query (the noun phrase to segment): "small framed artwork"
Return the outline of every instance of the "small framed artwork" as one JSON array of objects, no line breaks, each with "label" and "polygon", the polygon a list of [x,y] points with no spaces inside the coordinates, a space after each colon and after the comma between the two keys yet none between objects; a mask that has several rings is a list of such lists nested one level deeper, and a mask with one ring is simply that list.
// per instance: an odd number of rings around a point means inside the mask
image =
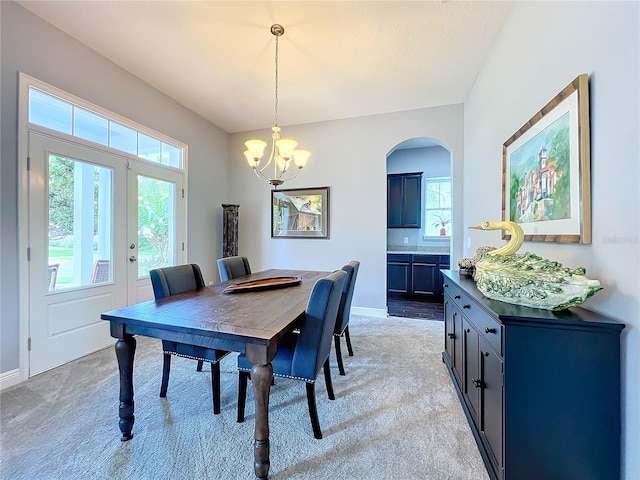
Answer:
[{"label": "small framed artwork", "polygon": [[315,187],[315,188],[271,190],[272,211],[271,224],[271,238],[329,238],[329,187]]},{"label": "small framed artwork", "polygon": [[[525,234],[525,240],[534,241],[572,243],[591,243],[590,143],[588,74],[581,74],[568,85],[503,144],[503,161],[502,184],[503,188],[502,219],[519,223]],[[502,238],[508,238],[510,234],[505,232]]]}]

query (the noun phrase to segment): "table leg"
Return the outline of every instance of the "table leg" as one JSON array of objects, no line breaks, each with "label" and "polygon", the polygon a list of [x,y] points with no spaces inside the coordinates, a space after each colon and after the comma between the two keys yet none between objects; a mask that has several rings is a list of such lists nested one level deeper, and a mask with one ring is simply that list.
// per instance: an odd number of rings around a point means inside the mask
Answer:
[{"label": "table leg", "polygon": [[255,405],[254,456],[254,468],[256,479],[265,480],[267,479],[270,466],[269,453],[269,426],[268,413],[270,388],[273,376],[273,366],[269,363],[265,365],[253,364],[251,371],[251,377],[254,393]]},{"label": "table leg", "polygon": [[136,346],[136,341],[134,337],[130,335],[126,335],[117,340],[115,346],[116,356],[118,361],[120,378],[119,411],[119,427],[122,433],[121,441],[126,441],[131,439],[133,435],[132,430],[135,419],[134,414],[133,387],[133,363]]}]

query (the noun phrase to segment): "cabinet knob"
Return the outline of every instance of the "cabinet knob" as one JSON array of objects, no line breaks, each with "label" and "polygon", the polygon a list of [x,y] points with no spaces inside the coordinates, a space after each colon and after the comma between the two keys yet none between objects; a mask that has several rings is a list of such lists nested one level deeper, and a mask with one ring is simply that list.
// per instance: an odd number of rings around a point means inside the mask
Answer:
[{"label": "cabinet knob", "polygon": [[486,327],[485,329],[485,333],[489,334],[490,333],[495,334],[496,332],[496,328],[492,328]]},{"label": "cabinet knob", "polygon": [[473,385],[477,388],[483,388],[483,384],[481,380],[477,379],[472,379],[472,381]]},{"label": "cabinet knob", "polygon": [[444,285],[443,283],[443,287],[445,288],[448,288],[449,286],[449,285],[445,283]]},{"label": "cabinet knob", "polygon": [[453,333],[449,333],[448,336],[448,338],[453,339],[455,339],[455,334]]},{"label": "cabinet knob", "polygon": [[466,331],[466,333],[470,333],[470,329],[468,328],[464,331]]},{"label": "cabinet knob", "polygon": [[454,299],[459,299],[462,297],[460,295],[456,295],[455,294]]},{"label": "cabinet knob", "polygon": [[470,307],[470,305],[469,304],[465,304],[461,307],[464,309],[469,309]]}]

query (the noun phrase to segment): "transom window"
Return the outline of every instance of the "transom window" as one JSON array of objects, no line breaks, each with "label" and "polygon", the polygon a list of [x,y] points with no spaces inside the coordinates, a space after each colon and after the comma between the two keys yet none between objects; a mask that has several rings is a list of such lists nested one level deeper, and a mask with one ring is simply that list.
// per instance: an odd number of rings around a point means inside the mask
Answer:
[{"label": "transom window", "polygon": [[451,181],[450,177],[441,177],[437,178],[425,178],[425,224],[424,237],[449,237],[451,230]]},{"label": "transom window", "polygon": [[148,132],[144,132],[132,126],[85,107],[67,101],[34,87],[29,86],[29,122],[38,125],[127,153],[147,161],[180,169],[184,169],[184,148],[170,143],[153,135]]}]

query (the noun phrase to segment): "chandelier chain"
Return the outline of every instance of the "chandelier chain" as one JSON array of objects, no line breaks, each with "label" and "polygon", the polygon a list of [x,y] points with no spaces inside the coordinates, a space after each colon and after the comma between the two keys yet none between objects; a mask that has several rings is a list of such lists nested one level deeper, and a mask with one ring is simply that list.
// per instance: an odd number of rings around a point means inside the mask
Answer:
[{"label": "chandelier chain", "polygon": [[280,36],[276,35],[275,54],[275,126],[279,125],[278,124],[278,42]]},{"label": "chandelier chain", "polygon": [[[289,138],[281,138],[278,123],[279,91],[279,36],[284,35],[284,28],[279,24],[273,24],[270,30],[275,37],[275,89],[274,101],[275,119],[271,134],[272,143],[269,157],[262,163],[267,143],[259,139],[252,139],[245,142],[247,149],[244,153],[246,159],[256,176],[266,181],[275,188],[287,181],[296,178],[301,169],[305,167],[310,154],[308,150],[296,150],[297,142]],[[269,177],[268,170],[273,165],[273,177]]]}]

